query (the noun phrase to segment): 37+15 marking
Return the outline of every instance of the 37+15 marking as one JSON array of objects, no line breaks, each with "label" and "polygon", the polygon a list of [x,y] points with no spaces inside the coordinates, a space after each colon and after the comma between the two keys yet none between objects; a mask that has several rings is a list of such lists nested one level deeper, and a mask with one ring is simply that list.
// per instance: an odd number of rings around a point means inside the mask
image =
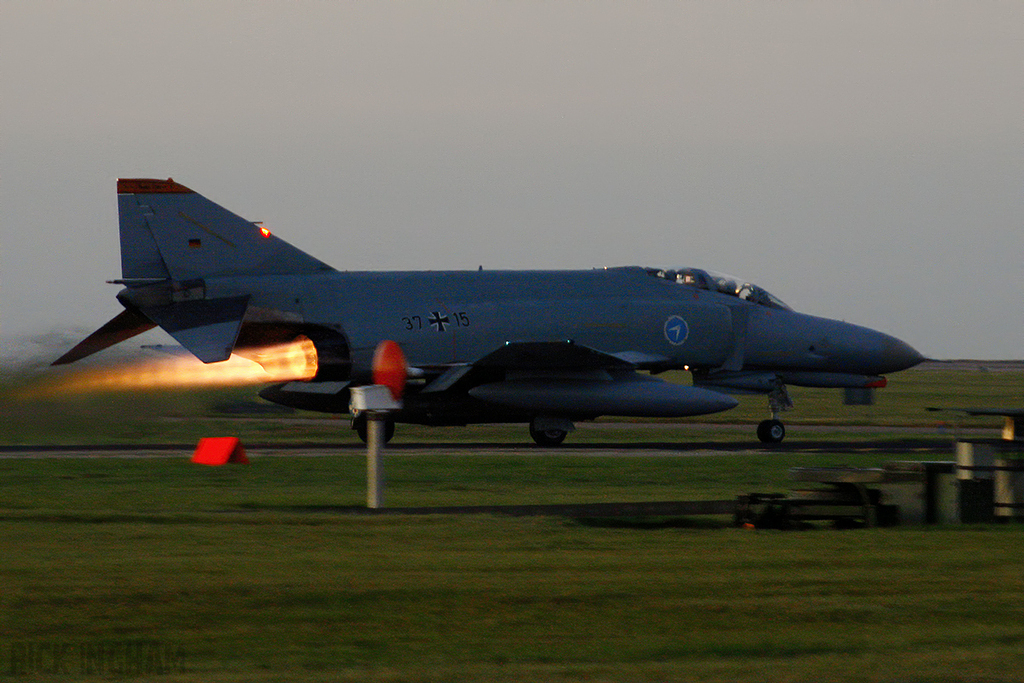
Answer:
[{"label": "37+15 marking", "polygon": [[453,312],[449,314],[443,314],[438,311],[432,311],[425,321],[421,316],[417,315],[405,317],[401,318],[405,330],[420,330],[424,329],[424,322],[438,332],[445,332],[447,328],[451,326],[458,327],[467,327],[471,324],[466,312],[462,311]]}]

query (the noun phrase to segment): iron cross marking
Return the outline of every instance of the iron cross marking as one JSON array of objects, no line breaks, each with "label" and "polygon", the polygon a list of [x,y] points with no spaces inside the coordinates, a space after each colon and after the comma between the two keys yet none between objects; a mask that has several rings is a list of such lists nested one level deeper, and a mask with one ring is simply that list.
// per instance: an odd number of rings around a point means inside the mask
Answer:
[{"label": "iron cross marking", "polygon": [[446,315],[442,317],[440,312],[434,311],[428,321],[428,323],[435,327],[438,332],[444,332],[446,327],[450,322],[449,316]]}]

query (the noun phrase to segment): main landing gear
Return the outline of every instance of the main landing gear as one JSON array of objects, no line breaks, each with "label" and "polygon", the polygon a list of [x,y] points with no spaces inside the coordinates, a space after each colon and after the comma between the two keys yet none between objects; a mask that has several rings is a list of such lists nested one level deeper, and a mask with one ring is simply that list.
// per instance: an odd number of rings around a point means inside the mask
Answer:
[{"label": "main landing gear", "polygon": [[536,417],[530,422],[529,429],[530,436],[538,446],[551,447],[560,445],[565,439],[570,431],[574,431],[574,424],[569,420],[554,418]]},{"label": "main landing gear", "polygon": [[772,417],[759,423],[757,430],[758,439],[763,443],[770,444],[777,444],[782,442],[785,436],[786,430],[784,425],[779,418],[781,412],[792,408],[793,403],[784,384],[780,380],[776,380],[776,385],[768,396],[769,407]]}]

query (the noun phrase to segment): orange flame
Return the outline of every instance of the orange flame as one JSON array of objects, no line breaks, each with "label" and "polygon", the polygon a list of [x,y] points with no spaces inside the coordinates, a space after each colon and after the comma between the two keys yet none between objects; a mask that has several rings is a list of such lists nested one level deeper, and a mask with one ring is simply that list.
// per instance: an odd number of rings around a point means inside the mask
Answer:
[{"label": "orange flame", "polygon": [[227,361],[205,364],[192,357],[159,358],[126,365],[75,371],[28,392],[23,395],[44,395],[114,391],[229,386],[312,379],[317,371],[317,352],[309,338],[300,337],[291,343],[247,351],[245,357],[233,354]]}]

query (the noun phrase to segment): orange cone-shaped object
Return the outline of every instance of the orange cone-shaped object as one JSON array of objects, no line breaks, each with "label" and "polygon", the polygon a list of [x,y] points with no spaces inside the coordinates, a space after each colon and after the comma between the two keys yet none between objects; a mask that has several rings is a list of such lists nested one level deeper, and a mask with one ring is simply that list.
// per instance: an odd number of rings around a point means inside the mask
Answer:
[{"label": "orange cone-shaped object", "polygon": [[244,449],[237,437],[211,437],[200,439],[192,459],[193,463],[215,466],[223,465],[227,463],[233,463],[248,464],[249,462]]}]

